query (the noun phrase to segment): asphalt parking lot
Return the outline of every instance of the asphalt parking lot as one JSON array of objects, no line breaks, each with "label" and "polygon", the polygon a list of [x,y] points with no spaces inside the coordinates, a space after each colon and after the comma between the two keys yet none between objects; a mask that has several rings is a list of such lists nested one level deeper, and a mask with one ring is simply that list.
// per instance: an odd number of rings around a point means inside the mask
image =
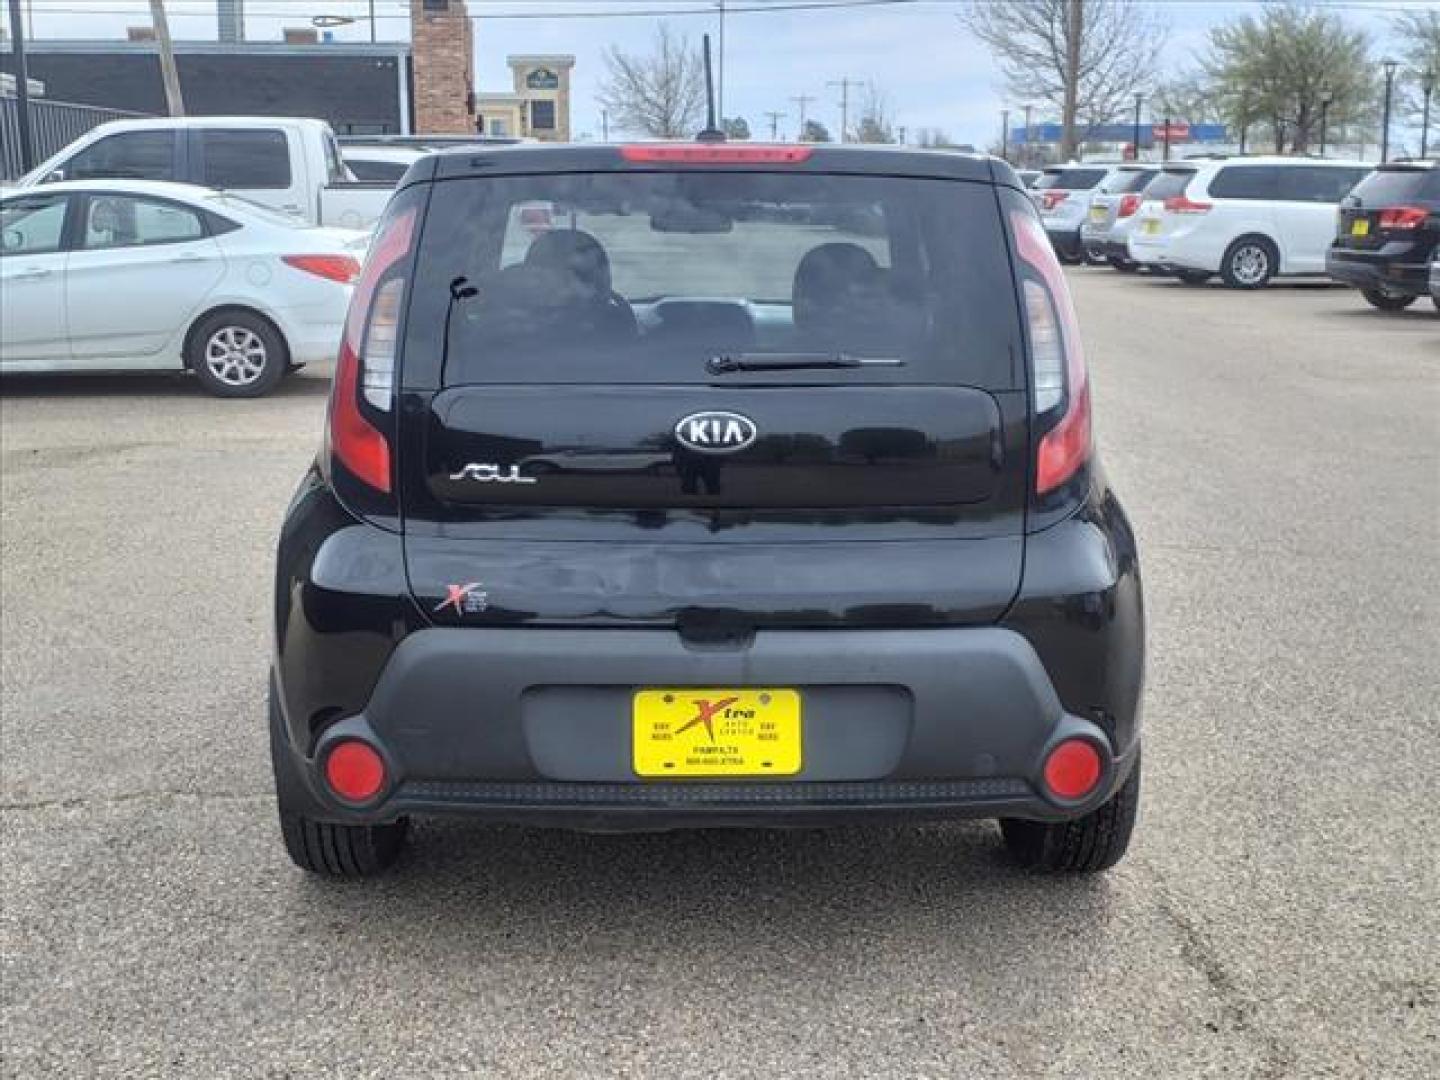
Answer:
[{"label": "asphalt parking lot", "polygon": [[1115,873],[1081,882],[1025,875],[1004,863],[993,826],[605,837],[424,822],[397,873],[367,885],[310,881],[285,860],[273,818],[263,710],[273,541],[287,498],[320,437],[326,373],[306,370],[260,402],[216,402],[180,380],[12,380],[0,405],[3,505],[3,863],[0,867],[4,1074],[20,1077],[588,1076],[1423,1077],[1440,1072],[1440,820],[1434,788],[1440,653],[1440,321],[1429,306],[1382,316],[1346,290],[1291,285],[1245,295],[1086,270],[1072,271],[1095,382],[1098,438],[1141,536],[1150,620],[1145,799],[1135,848]]}]

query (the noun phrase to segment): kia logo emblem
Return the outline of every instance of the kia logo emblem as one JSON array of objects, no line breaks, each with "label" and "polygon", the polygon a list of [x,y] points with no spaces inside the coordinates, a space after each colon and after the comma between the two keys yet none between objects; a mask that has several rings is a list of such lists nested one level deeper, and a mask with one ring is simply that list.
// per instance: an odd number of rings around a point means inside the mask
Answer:
[{"label": "kia logo emblem", "polygon": [[690,450],[705,453],[725,453],[737,451],[749,446],[756,440],[758,433],[755,423],[747,417],[738,413],[719,411],[707,411],[690,414],[679,420],[674,429],[675,436],[680,445]]}]

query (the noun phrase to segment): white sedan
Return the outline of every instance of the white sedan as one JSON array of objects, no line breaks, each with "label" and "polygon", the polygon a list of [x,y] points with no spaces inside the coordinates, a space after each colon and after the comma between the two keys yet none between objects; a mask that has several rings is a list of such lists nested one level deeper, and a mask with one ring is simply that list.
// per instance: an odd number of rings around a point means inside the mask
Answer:
[{"label": "white sedan", "polygon": [[353,283],[369,239],[365,233],[311,226],[233,195],[194,186],[151,181],[97,180],[56,183],[0,196],[0,373],[162,370],[191,370],[206,390],[225,397],[255,397],[270,391],[289,370],[307,362],[334,359]]}]

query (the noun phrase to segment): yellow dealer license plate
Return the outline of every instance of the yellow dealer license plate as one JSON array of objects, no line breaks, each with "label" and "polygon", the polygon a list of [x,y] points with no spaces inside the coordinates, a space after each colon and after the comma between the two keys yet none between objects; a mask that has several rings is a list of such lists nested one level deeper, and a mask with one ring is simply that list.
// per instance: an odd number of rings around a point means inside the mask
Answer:
[{"label": "yellow dealer license plate", "polygon": [[1095,206],[1090,209],[1090,218],[1093,222],[1102,223],[1106,220],[1106,212],[1104,208],[1099,206]]},{"label": "yellow dealer license plate", "polygon": [[1147,235],[1153,235],[1160,232],[1161,222],[1157,219],[1146,219],[1143,224],[1143,232]]},{"label": "yellow dealer license plate", "polygon": [[639,690],[633,698],[633,767],[636,774],[643,777],[784,776],[798,774],[802,765],[801,697],[792,689],[746,689],[675,688]]},{"label": "yellow dealer license plate", "polygon": [[1351,231],[1353,236],[1358,237],[1364,237],[1368,235],[1369,229],[1369,223],[1368,219],[1358,219],[1353,221]]}]

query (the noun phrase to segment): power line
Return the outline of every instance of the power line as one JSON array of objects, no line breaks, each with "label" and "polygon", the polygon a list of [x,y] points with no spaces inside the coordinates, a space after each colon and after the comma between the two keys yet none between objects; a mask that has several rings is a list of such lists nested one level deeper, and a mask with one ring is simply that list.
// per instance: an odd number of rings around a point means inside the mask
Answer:
[{"label": "power line", "polygon": [[[464,16],[444,11],[424,12],[427,19],[461,19],[497,21],[678,17],[714,17],[716,9],[708,5],[701,7],[583,9],[552,11],[485,10],[481,13],[471,12]],[[865,8],[910,6],[943,2],[943,0],[788,0],[772,3],[751,0],[750,6],[726,7],[726,15],[766,14]],[[137,14],[137,9],[129,7],[85,8],[52,6],[40,0],[31,10],[43,15]],[[264,9],[246,7],[246,18],[285,18],[295,14],[297,8],[309,15],[325,15],[325,11],[316,11],[307,0],[296,0],[290,8]],[[193,10],[185,10],[176,5],[175,17],[205,17],[214,11],[212,0],[193,0],[201,6]],[[410,21],[409,9],[389,14],[376,12],[374,19]],[[547,0],[494,0],[508,5],[543,2]],[[672,2],[676,0],[630,0],[637,3]]]}]

